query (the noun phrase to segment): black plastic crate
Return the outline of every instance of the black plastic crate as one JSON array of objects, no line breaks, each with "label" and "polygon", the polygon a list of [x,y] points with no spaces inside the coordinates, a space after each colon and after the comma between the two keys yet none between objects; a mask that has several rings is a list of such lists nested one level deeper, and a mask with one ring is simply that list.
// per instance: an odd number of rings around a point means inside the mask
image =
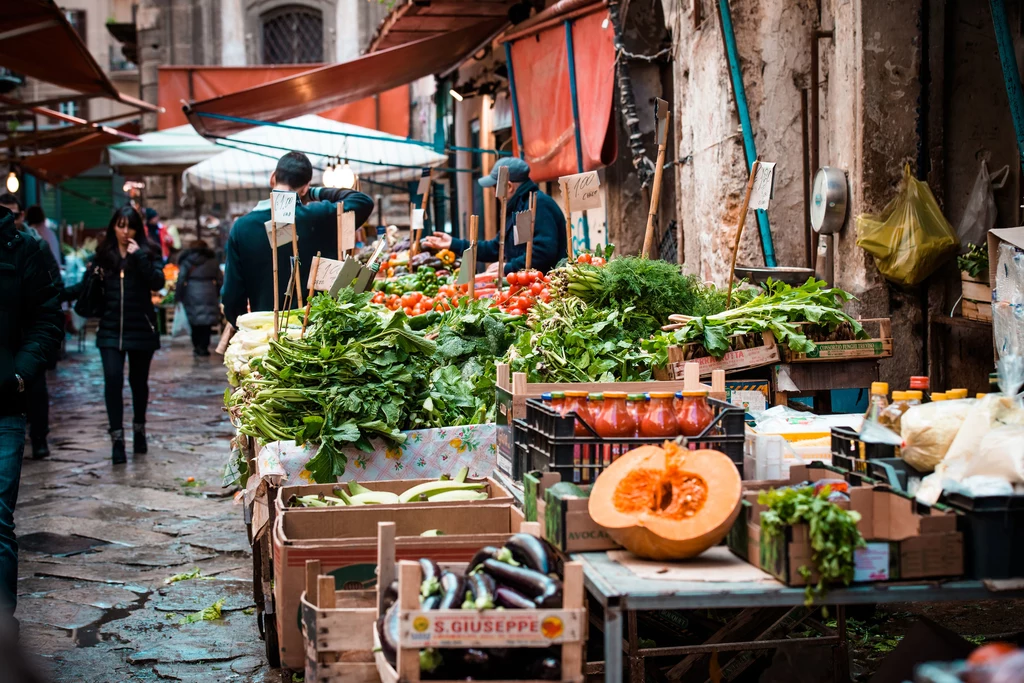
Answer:
[{"label": "black plastic crate", "polygon": [[861,441],[859,435],[855,430],[845,427],[832,427],[831,432],[831,449],[833,465],[849,471],[869,475],[869,461],[896,459],[896,450],[894,446],[882,444],[869,443]]},{"label": "black plastic crate", "polygon": [[1024,577],[1024,496],[987,496],[974,498],[958,493],[945,493],[942,500],[949,507],[963,513],[959,520],[959,527],[964,535],[965,574],[971,579],[998,579]]},{"label": "black plastic crate", "polygon": [[[559,472],[563,480],[575,483],[589,483],[594,481],[603,469],[619,456],[642,445],[661,445],[666,438],[618,438],[608,439],[597,436],[596,431],[582,419],[580,421],[592,435],[586,436],[575,436],[576,413],[570,412],[564,416],[537,399],[529,399],[526,403],[526,420],[517,422],[517,435],[528,433],[523,471],[542,470]],[[688,447],[718,450],[728,455],[742,473],[745,425],[743,409],[724,402],[709,398],[708,402],[716,416],[700,436],[685,438]]]}]

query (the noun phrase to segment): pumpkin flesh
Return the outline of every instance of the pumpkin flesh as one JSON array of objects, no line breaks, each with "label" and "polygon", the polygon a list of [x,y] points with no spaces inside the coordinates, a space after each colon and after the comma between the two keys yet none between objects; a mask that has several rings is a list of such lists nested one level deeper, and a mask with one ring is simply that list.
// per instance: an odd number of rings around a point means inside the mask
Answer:
[{"label": "pumpkin flesh", "polygon": [[628,453],[611,464],[598,478],[591,492],[588,505],[591,516],[613,539],[638,556],[650,559],[682,559],[698,555],[724,538],[738,514],[742,486],[738,471],[727,455],[711,450],[686,450],[668,441],[663,448],[644,446]]}]

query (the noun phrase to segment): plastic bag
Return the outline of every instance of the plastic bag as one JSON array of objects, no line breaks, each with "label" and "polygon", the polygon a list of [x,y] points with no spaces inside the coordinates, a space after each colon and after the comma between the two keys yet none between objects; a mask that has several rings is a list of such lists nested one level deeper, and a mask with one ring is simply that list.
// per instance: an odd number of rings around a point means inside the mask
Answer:
[{"label": "plastic bag", "polygon": [[904,286],[916,285],[933,273],[946,259],[958,252],[960,244],[955,232],[942,214],[927,184],[913,177],[908,163],[904,168],[903,184],[900,191],[879,215],[863,214],[857,217],[857,245],[875,257],[876,265],[886,279]]},{"label": "plastic bag", "polygon": [[183,304],[179,302],[175,305],[174,316],[171,334],[172,338],[187,337],[191,335],[191,330],[187,315]]},{"label": "plastic bag", "polygon": [[1011,484],[1024,483],[1024,427],[1017,425],[1006,425],[990,430],[981,440],[977,454],[968,461],[965,471],[965,484],[973,477],[996,477]]},{"label": "plastic bag", "polygon": [[987,243],[987,234],[995,225],[997,218],[997,210],[993,191],[1004,186],[1009,174],[1009,165],[1005,166],[990,177],[986,161],[982,161],[963,216],[957,229],[957,233],[964,251],[969,243],[980,245]]},{"label": "plastic bag", "polygon": [[903,460],[919,471],[930,472],[942,461],[961,426],[974,400],[958,400],[937,402],[914,406],[905,412],[901,419],[901,433],[904,443],[900,454]]}]

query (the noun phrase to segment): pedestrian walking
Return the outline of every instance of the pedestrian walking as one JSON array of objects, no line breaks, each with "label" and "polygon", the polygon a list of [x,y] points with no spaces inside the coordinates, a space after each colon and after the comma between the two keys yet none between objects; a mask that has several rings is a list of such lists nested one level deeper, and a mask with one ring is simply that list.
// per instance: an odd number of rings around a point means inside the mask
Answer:
[{"label": "pedestrian walking", "polygon": [[[353,190],[318,187],[310,187],[313,166],[307,156],[300,152],[290,152],[281,157],[270,180],[272,190],[296,192],[301,203],[296,206],[295,216],[300,266],[300,283],[307,283],[313,257],[319,252],[323,258],[338,259],[337,228],[337,203],[343,203],[343,211],[354,211],[357,228],[371,216],[374,204],[369,196]],[[226,249],[225,281],[222,294],[225,317],[234,326],[238,316],[250,311],[271,311],[274,307],[273,255],[265,226],[271,219],[270,200],[266,199],[258,203],[251,212],[239,218],[232,227]],[[289,284],[291,246],[286,244],[278,248],[280,268],[279,297],[282,302]]]},{"label": "pedestrian walking", "polygon": [[220,321],[219,295],[223,277],[216,255],[203,240],[195,240],[188,249],[182,253],[179,259],[179,272],[175,291],[177,300],[183,304],[191,330],[194,356],[207,357],[211,355],[209,348],[212,327]]},{"label": "pedestrian walking", "polygon": [[62,324],[58,294],[50,272],[45,249],[41,242],[16,229],[14,211],[0,206],[0,620],[12,619],[17,597],[18,549],[14,529],[14,519],[25,441],[25,413],[27,405],[27,390],[57,355],[62,335]]},{"label": "pedestrian walking", "polygon": [[116,465],[126,463],[125,437],[123,427],[123,394],[125,361],[128,361],[128,381],[131,389],[133,410],[133,454],[138,455],[147,453],[145,426],[149,391],[148,380],[151,361],[160,344],[151,292],[161,289],[165,281],[158,249],[148,239],[142,217],[133,206],[127,205],[115,211],[111,219],[104,239],[99,246],[82,282],[71,289],[71,298],[84,298],[75,309],[100,319],[96,337],[103,367],[105,386],[104,394],[112,445],[112,462]]}]

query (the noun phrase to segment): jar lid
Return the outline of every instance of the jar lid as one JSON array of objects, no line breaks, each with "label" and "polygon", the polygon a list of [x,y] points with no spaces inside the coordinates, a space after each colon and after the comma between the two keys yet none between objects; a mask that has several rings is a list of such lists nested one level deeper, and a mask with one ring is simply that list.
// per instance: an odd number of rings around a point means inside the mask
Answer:
[{"label": "jar lid", "polygon": [[908,399],[905,391],[893,391],[891,396],[893,401],[904,401]]},{"label": "jar lid", "polygon": [[911,390],[904,392],[907,396],[908,399],[912,400],[916,400],[920,401],[923,400],[923,391],[917,390]]},{"label": "jar lid", "polygon": [[604,399],[627,399],[627,392],[620,392],[616,391],[614,392],[604,392]]},{"label": "jar lid", "polygon": [[909,385],[911,389],[927,389],[929,386],[929,378],[926,376],[911,376],[909,381]]},{"label": "jar lid", "polygon": [[658,398],[659,399],[670,398],[674,398],[675,394],[672,392],[649,392],[649,397],[652,399]]},{"label": "jar lid", "polygon": [[627,401],[642,401],[646,400],[645,394],[640,393],[632,393],[627,396]]},{"label": "jar lid", "polygon": [[577,398],[585,398],[588,396],[588,392],[584,391],[569,390],[564,392],[566,397]]},{"label": "jar lid", "polygon": [[541,399],[545,401],[549,401],[553,398],[551,393],[544,393],[541,395]]},{"label": "jar lid", "polygon": [[933,402],[938,401],[943,401],[948,400],[948,395],[944,392],[935,392],[931,394],[931,399]]},{"label": "jar lid", "polygon": [[966,399],[968,396],[968,390],[964,388],[956,388],[947,390],[946,394],[949,399]]},{"label": "jar lid", "polygon": [[889,391],[888,383],[883,382],[873,382],[870,389],[870,393],[874,395],[875,394],[888,395]]},{"label": "jar lid", "polygon": [[708,391],[701,389],[699,390],[695,390],[683,391],[677,392],[677,397],[684,398],[689,398],[702,397],[706,398],[708,395]]},{"label": "jar lid", "polygon": [[551,392],[551,395],[552,399],[564,399],[566,395],[565,392]]},{"label": "jar lid", "polygon": [[588,401],[600,401],[604,400],[604,394],[600,392],[595,393],[588,393]]},{"label": "jar lid", "polygon": [[988,394],[984,393],[980,393],[980,392],[976,394],[976,399],[981,399],[983,398]]}]

